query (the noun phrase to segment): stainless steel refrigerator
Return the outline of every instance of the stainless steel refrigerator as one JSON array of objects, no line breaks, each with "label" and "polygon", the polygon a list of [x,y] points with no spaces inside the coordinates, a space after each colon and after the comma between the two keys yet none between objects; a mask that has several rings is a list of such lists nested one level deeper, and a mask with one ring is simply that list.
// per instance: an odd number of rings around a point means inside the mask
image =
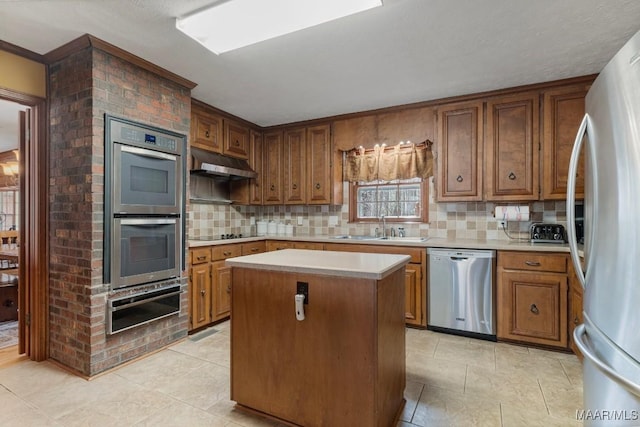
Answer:
[{"label": "stainless steel refrigerator", "polygon": [[[578,132],[569,167],[567,199],[567,218],[572,259],[584,289],[584,323],[575,330],[574,339],[584,358],[583,374],[584,382],[584,411],[577,414],[587,426],[640,426],[640,32],[637,32],[606,66],[594,82],[586,97],[586,113]],[[584,266],[586,273],[582,274],[574,226],[575,176],[579,155],[583,146],[585,154],[584,250]]]}]

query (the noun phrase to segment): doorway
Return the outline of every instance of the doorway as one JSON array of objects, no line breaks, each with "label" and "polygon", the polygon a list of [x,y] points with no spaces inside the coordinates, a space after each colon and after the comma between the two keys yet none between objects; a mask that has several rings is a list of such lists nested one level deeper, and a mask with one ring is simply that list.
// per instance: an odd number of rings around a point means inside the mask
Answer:
[{"label": "doorway", "polygon": [[[47,341],[48,285],[47,236],[47,151],[45,142],[45,103],[43,99],[10,91],[0,88],[0,361],[21,354],[33,360],[44,360],[48,357]],[[6,348],[2,342],[11,344]]]}]

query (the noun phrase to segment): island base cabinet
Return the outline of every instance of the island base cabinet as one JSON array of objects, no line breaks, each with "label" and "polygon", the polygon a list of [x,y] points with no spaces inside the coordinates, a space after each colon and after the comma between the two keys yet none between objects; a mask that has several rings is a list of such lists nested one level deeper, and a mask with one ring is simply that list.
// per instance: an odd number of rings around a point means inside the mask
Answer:
[{"label": "island base cabinet", "polygon": [[[231,374],[231,399],[242,406],[293,424],[307,427],[322,426],[390,426],[395,424],[404,403],[403,394],[405,386],[404,267],[380,280],[258,270],[234,267],[232,271]],[[308,304],[304,304],[305,320],[296,320],[295,297],[299,281],[308,284]]]}]

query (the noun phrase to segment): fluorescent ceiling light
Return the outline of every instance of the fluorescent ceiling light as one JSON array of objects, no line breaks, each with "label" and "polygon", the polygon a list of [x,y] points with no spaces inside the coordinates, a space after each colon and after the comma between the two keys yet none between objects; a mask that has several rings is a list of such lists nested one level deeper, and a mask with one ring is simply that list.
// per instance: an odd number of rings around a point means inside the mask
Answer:
[{"label": "fluorescent ceiling light", "polygon": [[220,2],[185,17],[176,19],[176,28],[200,43],[208,49],[218,54],[256,43],[353,14],[382,5],[382,0],[229,0]]}]

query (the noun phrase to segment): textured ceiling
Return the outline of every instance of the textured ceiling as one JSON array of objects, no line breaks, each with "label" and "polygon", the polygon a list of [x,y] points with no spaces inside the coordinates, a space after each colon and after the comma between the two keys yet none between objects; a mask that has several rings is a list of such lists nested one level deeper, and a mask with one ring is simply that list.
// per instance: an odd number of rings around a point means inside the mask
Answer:
[{"label": "textured ceiling", "polygon": [[599,72],[616,51],[640,28],[640,0],[384,0],[383,7],[217,56],[174,29],[174,18],[214,2],[210,0],[112,0],[104,1],[57,0],[0,1],[0,39],[44,55],[87,32],[199,84],[192,92],[194,97],[259,125],[267,126],[495,89],[595,73]]}]

